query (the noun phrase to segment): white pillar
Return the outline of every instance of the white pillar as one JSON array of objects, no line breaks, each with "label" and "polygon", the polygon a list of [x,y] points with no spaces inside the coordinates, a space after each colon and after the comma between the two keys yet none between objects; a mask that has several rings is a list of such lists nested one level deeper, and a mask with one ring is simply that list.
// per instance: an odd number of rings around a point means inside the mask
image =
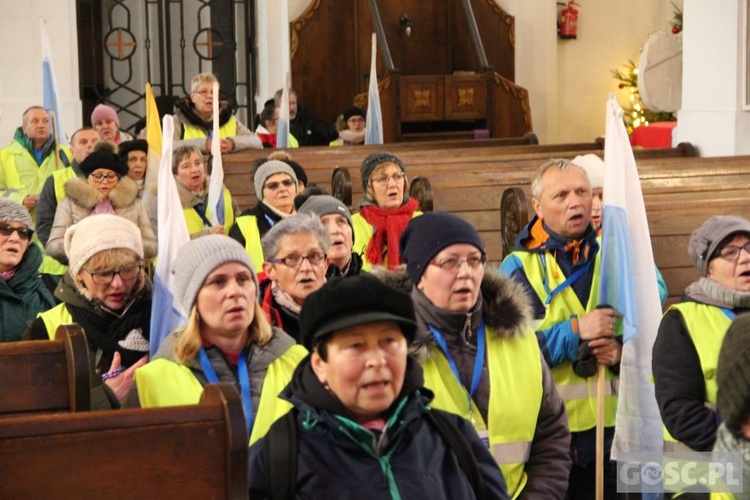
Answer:
[{"label": "white pillar", "polygon": [[743,17],[745,13],[745,0],[716,0],[709,2],[702,0],[685,0],[684,7],[682,108],[678,113],[678,126],[675,133],[676,141],[688,141],[699,147],[702,156],[718,156],[750,153],[750,143],[747,139],[747,133],[750,129],[750,111],[743,111],[743,48],[745,41]]},{"label": "white pillar", "polygon": [[9,144],[17,127],[21,125],[22,112],[31,105],[43,105],[42,55],[39,17],[47,19],[47,28],[56,74],[60,111],[63,116],[68,135],[81,126],[81,101],[79,95],[77,29],[75,0],[28,0],[23,2],[2,1],[3,12],[2,27],[0,31],[0,148]]}]

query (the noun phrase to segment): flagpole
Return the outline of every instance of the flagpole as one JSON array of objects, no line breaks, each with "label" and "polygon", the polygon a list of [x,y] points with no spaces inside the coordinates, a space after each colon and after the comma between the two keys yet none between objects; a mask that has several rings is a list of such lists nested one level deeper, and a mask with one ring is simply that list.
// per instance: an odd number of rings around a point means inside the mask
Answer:
[{"label": "flagpole", "polygon": [[54,155],[55,161],[55,171],[60,169],[59,161],[60,163],[59,152],[59,144],[57,128],[56,117],[54,110],[50,110],[49,113],[52,126],[52,131],[55,151]]},{"label": "flagpole", "polygon": [[605,397],[606,366],[599,362],[597,376],[597,408],[596,431],[596,485],[595,496],[596,500],[604,500],[604,437]]}]

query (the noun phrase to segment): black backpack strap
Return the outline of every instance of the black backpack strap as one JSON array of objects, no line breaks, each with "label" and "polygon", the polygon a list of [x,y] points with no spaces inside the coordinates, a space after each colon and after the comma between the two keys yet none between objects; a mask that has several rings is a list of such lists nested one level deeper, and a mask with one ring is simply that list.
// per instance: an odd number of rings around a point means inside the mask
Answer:
[{"label": "black backpack strap", "polygon": [[441,412],[434,410],[429,410],[425,412],[428,419],[438,431],[456,456],[461,468],[471,484],[477,499],[482,500],[486,498],[485,487],[484,482],[475,457],[468,443],[463,435]]},{"label": "black backpack strap", "polygon": [[293,500],[296,483],[297,467],[297,437],[295,415],[293,411],[289,411],[286,415],[277,420],[271,427],[264,442],[264,448],[268,466],[268,485],[269,497],[273,500]]}]

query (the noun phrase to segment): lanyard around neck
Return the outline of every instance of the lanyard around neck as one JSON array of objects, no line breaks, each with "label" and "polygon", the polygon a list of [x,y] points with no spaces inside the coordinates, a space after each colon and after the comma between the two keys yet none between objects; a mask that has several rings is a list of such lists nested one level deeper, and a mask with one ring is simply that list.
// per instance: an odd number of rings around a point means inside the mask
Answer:
[{"label": "lanyard around neck", "polygon": [[[238,361],[238,375],[241,395],[246,418],[248,433],[252,432],[254,418],[252,408],[252,401],[248,367],[247,361],[248,353],[248,348],[244,348],[240,354]],[[205,350],[202,346],[199,351],[199,361],[205,376],[209,383],[216,383],[220,382],[219,378],[208,357]]]},{"label": "lanyard around neck", "polygon": [[731,320],[733,321],[735,319],[736,313],[733,311],[727,308],[721,307],[721,311]]},{"label": "lanyard around neck", "polygon": [[[468,405],[470,414],[473,414],[472,399],[478,389],[481,378],[486,348],[486,335],[484,321],[482,317],[477,332],[477,350],[472,377],[471,386],[468,393]],[[458,382],[463,386],[457,366],[444,337],[441,332],[431,325],[428,326],[439,347],[445,356]]]},{"label": "lanyard around neck", "polygon": [[588,271],[593,263],[594,258],[592,258],[571,275],[564,282],[557,286],[554,290],[550,291],[547,280],[546,269],[546,254],[540,251],[539,255],[542,267],[542,281],[544,289],[547,294],[544,305],[547,309],[555,296],[574,283]]}]

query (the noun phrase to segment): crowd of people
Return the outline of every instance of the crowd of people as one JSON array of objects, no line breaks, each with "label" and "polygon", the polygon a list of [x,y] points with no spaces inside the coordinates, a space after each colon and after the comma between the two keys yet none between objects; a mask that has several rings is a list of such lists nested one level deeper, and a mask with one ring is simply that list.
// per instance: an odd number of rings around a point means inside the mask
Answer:
[{"label": "crowd of people", "polygon": [[[606,367],[604,412],[605,498],[618,498],[615,462],[609,459],[617,423],[619,373],[623,350],[620,312],[600,301],[602,167],[599,158],[554,159],[540,166],[531,183],[534,215],[497,271],[487,267],[487,250],[478,231],[461,217],[443,212],[421,213],[408,192],[407,168],[399,157],[385,151],[370,153],[359,166],[363,197],[357,212],[308,182],[303,168],[282,152],[257,161],[248,180],[254,184],[258,204],[242,212],[224,187],[224,224],[211,224],[205,158],[213,140],[221,140],[221,154],[274,145],[280,92],[262,110],[257,134],[236,119],[228,102],[219,103],[220,138],[213,138],[213,75],[202,74],[193,79],[189,95],[175,102],[173,172],[190,238],[174,261],[175,292],[189,319],[149,356],[152,287],[146,271],[158,254],[156,205],[144,202],[147,143],[120,130],[116,111],[105,105],[96,106],[89,126],[74,132],[69,149],[55,143],[46,109],[29,107],[11,145],[0,151],[0,342],[51,339],[60,324],[74,322],[83,326],[93,360],[92,409],[197,404],[204,384],[232,382],[242,397],[248,431],[250,495],[259,498],[292,494],[306,498],[457,498],[594,499],[596,448],[596,378],[598,365]],[[750,221],[736,216],[713,216],[694,232],[687,250],[700,276],[665,313],[653,349],[653,380],[664,427],[665,451],[741,451],[750,463],[750,377],[747,373],[750,297]],[[289,94],[291,133],[299,145],[363,143],[365,111],[354,106],[344,111],[338,127],[328,126],[299,109],[295,92]],[[654,273],[664,302],[667,288],[657,268]]]}]

